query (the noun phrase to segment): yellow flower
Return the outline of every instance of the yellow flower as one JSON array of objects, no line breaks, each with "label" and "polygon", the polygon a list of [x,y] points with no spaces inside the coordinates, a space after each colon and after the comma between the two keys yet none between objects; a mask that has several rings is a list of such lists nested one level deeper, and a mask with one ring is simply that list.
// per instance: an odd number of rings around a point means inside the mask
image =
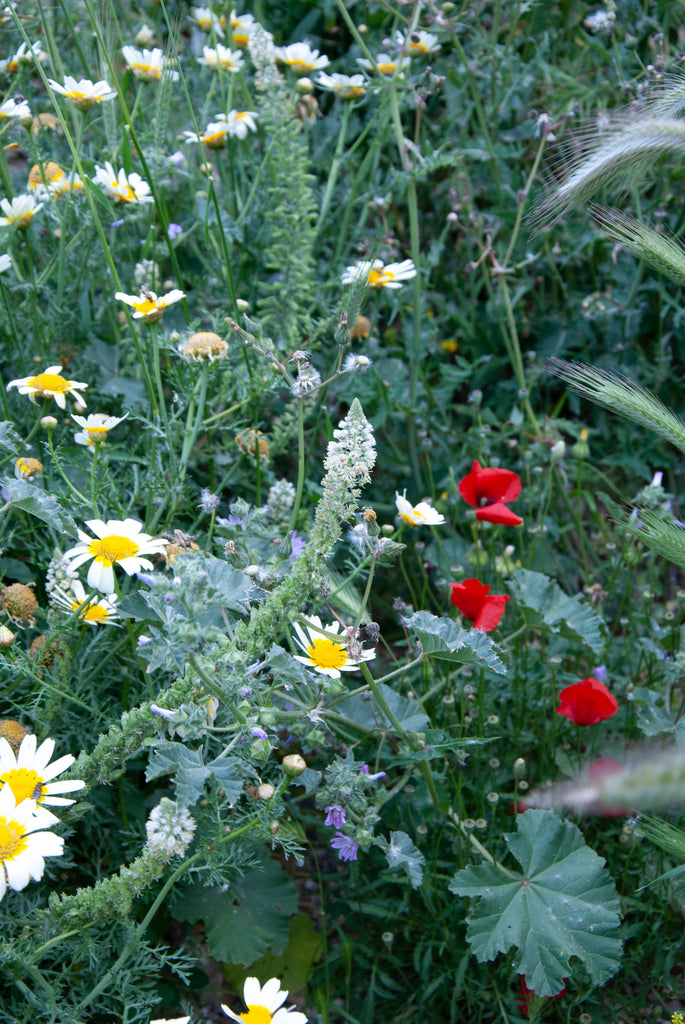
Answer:
[{"label": "yellow flower", "polygon": [[43,467],[40,461],[31,457],[21,457],[15,461],[15,476],[20,479],[30,479],[39,476],[42,472]]},{"label": "yellow flower", "polygon": [[113,565],[120,565],[128,575],[154,568],[152,563],[142,556],[150,554],[163,554],[166,542],[142,532],[142,524],[134,519],[104,521],[95,519],[85,523],[95,535],[95,539],[79,529],[80,543],[66,552],[63,557],[70,562],[69,571],[73,572],[88,561],[93,560],[87,575],[87,583],[93,589],[108,595],[114,593],[114,580]]},{"label": "yellow flower", "polygon": [[228,352],[228,343],[214,332],[197,332],[179,344],[178,351],[188,361],[213,361],[227,358]]},{"label": "yellow flower", "polygon": [[62,370],[61,365],[49,366],[45,371],[37,375],[11,381],[7,385],[7,390],[13,387],[17,387],[20,394],[28,394],[32,402],[35,395],[42,398],[53,398],[61,409],[65,409],[66,405],[65,397],[68,393],[80,404],[85,406],[86,402],[79,392],[88,386],[86,383],[68,380],[61,376]]},{"label": "yellow flower", "polygon": [[[296,634],[295,641],[307,656],[295,655],[296,660],[322,674],[338,680],[342,671],[358,671],[360,663],[375,658],[375,650],[364,650],[354,635],[350,639],[345,633],[339,634],[342,627],[336,622],[323,627],[319,616],[311,616],[309,620],[305,620],[306,631],[297,623],[293,624]],[[332,638],[340,635],[340,642]],[[349,653],[351,646],[355,648],[353,653]]]}]

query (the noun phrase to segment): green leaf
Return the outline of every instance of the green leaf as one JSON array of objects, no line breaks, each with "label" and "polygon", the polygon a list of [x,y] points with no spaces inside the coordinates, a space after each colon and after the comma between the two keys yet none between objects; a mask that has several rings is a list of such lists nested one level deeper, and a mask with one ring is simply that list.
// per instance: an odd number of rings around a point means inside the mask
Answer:
[{"label": "green leaf", "polygon": [[[335,710],[360,725],[365,729],[372,730],[376,728],[393,730],[393,725],[377,705],[371,696],[367,699],[361,695],[355,695],[339,703]],[[421,710],[416,702],[397,693],[387,685],[380,683],[378,687],[390,710],[406,731],[422,731],[429,723],[429,719]]]},{"label": "green leaf", "polygon": [[200,750],[194,751],[189,749],[182,744],[164,740],[157,746],[151,755],[146,772],[146,780],[150,781],[164,775],[173,775],[175,780],[177,801],[183,806],[191,808],[201,796],[205,781],[209,778],[210,772],[209,768],[203,764]]},{"label": "green leaf", "polygon": [[297,896],[294,883],[285,871],[266,851],[261,851],[259,866],[250,868],[245,877],[234,882],[227,891],[197,884],[180,891],[172,904],[172,912],[179,921],[204,922],[210,953],[215,960],[225,963],[251,965],[269,950],[279,956],[287,946],[289,919],[297,910]]},{"label": "green leaf", "polygon": [[218,757],[206,765],[207,770],[215,777],[225,794],[228,805],[232,807],[238,802],[243,790],[243,778],[239,775],[237,770],[238,762],[236,758],[228,757]]},{"label": "green leaf", "polygon": [[552,996],[561,991],[564,979],[571,974],[570,959],[575,956],[585,964],[595,985],[601,985],[619,969],[622,942],[615,936],[619,923],[619,903],[614,884],[604,866],[604,860],[586,846],[580,829],[550,811],[529,810],[517,818],[517,833],[505,836],[509,849],[523,869],[518,875],[486,862],[469,867],[456,873],[449,885],[450,892],[477,900],[468,918],[467,940],[479,962],[490,961],[516,947],[514,966],[518,973],[525,974],[526,984],[540,996]]},{"label": "green leaf", "polygon": [[419,611],[414,613],[406,622],[407,628],[413,631],[420,641],[425,654],[438,659],[455,663],[472,665],[479,668],[487,668],[501,675],[506,674],[507,669],[501,657],[502,653],[486,634],[474,629],[465,630],[454,620],[433,615],[425,611]]},{"label": "green leaf", "polygon": [[222,973],[237,992],[242,992],[246,977],[270,978],[277,977],[281,980],[281,987],[291,992],[299,992],[304,989],[313,971],[315,963],[321,959],[323,949],[322,936],[315,929],[311,918],[308,914],[300,913],[290,920],[287,945],[283,953],[277,956],[268,952],[246,970],[235,965],[222,964]]},{"label": "green leaf", "polygon": [[607,628],[600,616],[589,606],[581,595],[570,597],[562,591],[558,584],[542,573],[522,569],[516,571],[510,581],[510,589],[527,623],[537,629],[547,630],[587,646],[597,655],[602,654]]},{"label": "green leaf", "polygon": [[17,455],[26,447],[24,442],[10,421],[0,421],[0,448],[3,449],[13,455]]},{"label": "green leaf", "polygon": [[674,730],[676,726],[665,704],[665,700],[662,694],[646,687],[635,687],[634,691],[627,693],[627,698],[635,704],[637,723],[640,730],[645,736],[653,736]]},{"label": "green leaf", "polygon": [[409,836],[404,831],[391,831],[389,841],[383,836],[375,837],[374,844],[380,847],[386,854],[387,861],[390,868],[403,867],[411,882],[413,888],[419,887],[422,881],[425,858],[415,845]]},{"label": "green leaf", "polygon": [[0,481],[5,503],[14,509],[22,510],[56,528],[60,532],[77,537],[77,527],[74,520],[60,505],[55,496],[46,493],[27,481],[7,477],[3,477]]}]

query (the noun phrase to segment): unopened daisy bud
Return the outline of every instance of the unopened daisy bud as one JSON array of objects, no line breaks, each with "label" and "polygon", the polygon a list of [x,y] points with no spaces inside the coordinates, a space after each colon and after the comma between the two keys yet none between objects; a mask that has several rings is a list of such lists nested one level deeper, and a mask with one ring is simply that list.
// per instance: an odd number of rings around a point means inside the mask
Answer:
[{"label": "unopened daisy bud", "polygon": [[270,830],[273,835],[277,835],[280,829],[280,825],[278,821],[273,821],[270,826]]},{"label": "unopened daisy bud", "polygon": [[520,780],[525,777],[526,771],[526,762],[524,758],[520,757],[514,761],[513,768],[513,772],[515,780]]},{"label": "unopened daisy bud", "polygon": [[52,416],[45,416],[40,419],[40,424],[42,428],[49,431],[54,430],[58,426],[58,422],[56,418]]},{"label": "unopened daisy bud", "polygon": [[282,760],[282,765],[286,773],[294,777],[300,776],[305,771],[307,767],[305,760],[299,754],[291,754],[285,756]]},{"label": "unopened daisy bud", "polygon": [[271,784],[263,783],[258,786],[257,793],[261,800],[266,801],[270,800],[274,796],[275,790]]},{"label": "unopened daisy bud", "polygon": [[24,738],[29,732],[15,720],[11,719],[2,719],[0,722],[0,738],[6,739],[15,754],[18,751]]},{"label": "unopened daisy bud", "polygon": [[578,441],[573,446],[571,450],[573,456],[578,459],[583,459],[588,457],[589,453],[589,446],[587,440],[590,432],[586,429],[580,430]]},{"label": "unopened daisy bud", "polygon": [[242,299],[238,298],[236,301],[236,305],[239,311],[245,313],[249,309],[250,305],[249,301]]},{"label": "unopened daisy bud", "polygon": [[314,90],[314,83],[309,77],[302,77],[297,80],[296,85],[297,91],[302,94],[311,94]]},{"label": "unopened daisy bud", "polygon": [[4,625],[0,625],[0,647],[5,648],[10,647],[16,638],[16,636],[9,628]]},{"label": "unopened daisy bud", "polygon": [[551,447],[550,452],[552,464],[554,464],[560,461],[564,458],[566,447],[564,440],[560,439]]}]

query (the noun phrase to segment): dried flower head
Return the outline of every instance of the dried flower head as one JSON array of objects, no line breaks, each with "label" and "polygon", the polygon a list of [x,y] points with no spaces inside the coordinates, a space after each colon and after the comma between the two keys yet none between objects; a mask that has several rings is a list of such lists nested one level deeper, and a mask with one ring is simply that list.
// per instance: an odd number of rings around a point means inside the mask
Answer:
[{"label": "dried flower head", "polygon": [[228,352],[228,343],[217,334],[212,332],[198,332],[193,334],[178,345],[178,351],[188,361],[213,361],[227,358]]},{"label": "dried flower head", "polygon": [[18,582],[4,588],[0,593],[0,601],[4,610],[17,625],[27,624],[34,625],[34,615],[39,606],[31,587],[35,584],[25,585]]}]

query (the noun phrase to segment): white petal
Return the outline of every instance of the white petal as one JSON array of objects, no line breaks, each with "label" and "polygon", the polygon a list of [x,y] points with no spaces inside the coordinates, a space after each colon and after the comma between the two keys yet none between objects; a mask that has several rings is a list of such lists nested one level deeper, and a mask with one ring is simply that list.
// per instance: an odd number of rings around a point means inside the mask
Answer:
[{"label": "white petal", "polygon": [[101,593],[106,594],[114,593],[114,575],[112,567],[94,559],[88,571],[87,580],[90,587],[97,590]]},{"label": "white petal", "polygon": [[29,881],[30,877],[29,871],[24,858],[20,854],[20,859],[2,861],[6,871],[9,884],[13,890],[18,891],[26,887]]},{"label": "white petal", "polygon": [[23,739],[20,746],[17,757],[17,766],[20,768],[28,768],[32,767],[36,751],[37,739],[35,734],[28,734]]},{"label": "white petal", "polygon": [[233,1020],[238,1022],[238,1024],[243,1024],[243,1019],[232,1012],[229,1007],[224,1004],[221,1004],[221,1007],[224,1013]]}]

